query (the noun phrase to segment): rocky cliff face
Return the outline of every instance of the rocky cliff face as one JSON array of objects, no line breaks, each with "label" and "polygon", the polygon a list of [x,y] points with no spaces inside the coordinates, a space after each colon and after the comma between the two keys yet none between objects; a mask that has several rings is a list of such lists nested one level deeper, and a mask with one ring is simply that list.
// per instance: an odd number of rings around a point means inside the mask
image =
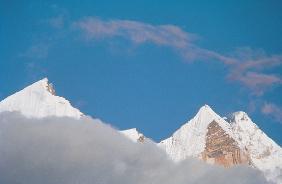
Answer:
[{"label": "rocky cliff face", "polygon": [[56,96],[56,92],[54,88],[52,83],[47,83],[47,89],[52,95]]},{"label": "rocky cliff face", "polygon": [[223,165],[225,167],[229,167],[238,164],[249,163],[249,158],[245,151],[246,150],[241,150],[235,140],[231,137],[220,127],[216,121],[212,121],[208,126],[208,130],[206,136],[206,144],[204,152],[202,154],[202,159],[207,162],[213,164]]}]

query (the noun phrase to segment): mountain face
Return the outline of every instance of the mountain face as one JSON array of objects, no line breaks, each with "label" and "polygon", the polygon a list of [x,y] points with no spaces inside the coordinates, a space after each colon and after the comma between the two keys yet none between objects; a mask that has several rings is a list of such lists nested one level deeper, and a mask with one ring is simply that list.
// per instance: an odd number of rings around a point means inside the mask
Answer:
[{"label": "mountain face", "polygon": [[[225,167],[229,167],[240,164],[247,164],[262,171],[268,180],[278,184],[282,184],[282,149],[259,128],[250,118],[245,112],[237,112],[233,114],[231,119],[227,120],[221,117],[212,110],[208,105],[204,105],[193,118],[182,126],[170,137],[162,141],[156,145],[165,151],[172,160],[179,162],[190,157],[198,158],[208,163],[213,164],[221,165]],[[0,102],[0,113],[6,111],[15,111],[32,118],[42,118],[51,116],[79,118],[84,115],[79,110],[71,106],[70,102],[64,98],[57,96],[52,84],[48,83],[48,79],[45,78],[8,97]],[[119,132],[134,142],[143,142],[149,139],[134,128]]]},{"label": "mountain face", "polygon": [[180,161],[185,159],[189,157],[195,157],[203,160],[209,163],[222,165],[227,167],[238,164],[248,163],[249,161],[246,151],[242,147],[241,143],[236,141],[236,136],[235,136],[229,123],[227,122],[213,111],[208,105],[204,105],[206,106],[201,107],[199,111],[194,118],[185,124],[179,129],[170,137],[160,142],[159,146],[167,152],[172,159],[176,161]]},{"label": "mountain face", "polygon": [[166,151],[172,160],[178,162],[190,157],[196,157],[208,163],[220,165],[227,167],[239,164],[247,164],[262,171],[268,180],[278,184],[282,184],[282,149],[264,133],[255,125],[245,112],[237,112],[233,114],[232,119],[228,122],[215,113],[207,104],[206,106],[201,107],[196,116],[182,126],[170,137],[160,142],[159,147]]},{"label": "mountain face", "polygon": [[208,124],[214,121],[221,126],[228,135],[233,136],[231,130],[227,125],[227,123],[222,119],[214,112],[212,110],[209,106],[205,105],[199,111],[194,118],[189,121],[189,122],[185,124],[179,129],[170,137],[160,142],[159,146],[165,150],[173,160],[178,161],[184,160],[188,157],[192,156],[193,157],[202,158],[202,155],[205,149],[206,136],[208,129]]},{"label": "mountain face", "polygon": [[42,118],[50,116],[66,117],[70,117],[78,119],[83,115],[79,110],[71,106],[69,101],[62,97],[56,96],[55,91],[52,84],[48,83],[48,79],[45,78],[39,81],[8,97],[0,102],[0,112],[7,111],[14,111],[19,112],[24,115],[28,117],[35,118]]}]

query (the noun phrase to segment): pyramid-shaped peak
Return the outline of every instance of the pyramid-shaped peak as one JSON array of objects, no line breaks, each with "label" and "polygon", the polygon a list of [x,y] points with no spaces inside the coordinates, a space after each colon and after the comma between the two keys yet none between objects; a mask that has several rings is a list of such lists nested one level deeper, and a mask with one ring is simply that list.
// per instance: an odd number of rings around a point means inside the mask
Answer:
[{"label": "pyramid-shaped peak", "polygon": [[28,85],[31,87],[43,87],[43,88],[48,85],[49,79],[48,81],[48,77],[47,79],[46,77],[38,81],[33,83],[34,84]]},{"label": "pyramid-shaped peak", "polygon": [[214,116],[212,117],[216,118],[220,116],[212,110],[212,108],[208,105],[206,104],[202,106],[199,110],[196,116],[198,117],[199,116],[210,116],[208,117]]},{"label": "pyramid-shaped peak", "polygon": [[186,123],[187,124],[191,124],[190,126],[194,125],[194,129],[202,129],[203,132],[206,131],[208,125],[214,121],[217,123],[226,130],[229,129],[229,123],[228,123],[212,109],[209,105],[205,104],[200,108],[198,112],[194,117],[193,119]]},{"label": "pyramid-shaped peak", "polygon": [[44,78],[36,82],[25,88],[26,89],[32,89],[34,91],[47,91],[53,95],[56,95],[54,87],[52,83],[49,83],[49,82],[48,78]]},{"label": "pyramid-shaped peak", "polygon": [[77,109],[72,106],[69,101],[62,97],[55,95],[55,91],[52,84],[48,82],[48,78],[44,78],[30,85],[18,92],[8,97],[0,102],[0,112],[6,111],[13,112],[19,112],[27,117],[40,118],[51,116],[66,117],[80,118],[83,114]]},{"label": "pyramid-shaped peak", "polygon": [[159,143],[160,147],[166,151],[170,156],[173,160],[178,161],[183,160],[189,157],[194,157],[201,158],[206,146],[206,136],[210,126],[215,125],[221,129],[226,134],[231,137],[233,137],[230,124],[227,122],[216,113],[212,109],[209,105],[203,105],[194,117],[184,124],[176,131],[174,132],[172,136],[164,140]]}]

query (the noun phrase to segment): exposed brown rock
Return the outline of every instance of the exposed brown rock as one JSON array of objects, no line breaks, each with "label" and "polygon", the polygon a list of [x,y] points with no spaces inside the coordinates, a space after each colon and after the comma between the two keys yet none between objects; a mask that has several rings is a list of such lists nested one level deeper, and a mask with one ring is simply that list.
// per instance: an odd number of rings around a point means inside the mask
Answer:
[{"label": "exposed brown rock", "polygon": [[233,165],[247,163],[249,163],[249,159],[245,151],[241,150],[235,140],[231,137],[220,127],[216,121],[214,121],[210,123],[208,127],[208,131],[206,135],[206,146],[204,151],[202,154],[202,159],[208,163],[222,165],[225,167],[229,167]]},{"label": "exposed brown rock", "polygon": [[56,95],[56,93],[52,83],[50,83],[47,85],[47,89],[52,95]]},{"label": "exposed brown rock", "polygon": [[138,142],[144,143],[143,142],[145,141],[145,137],[143,135],[138,138]]}]

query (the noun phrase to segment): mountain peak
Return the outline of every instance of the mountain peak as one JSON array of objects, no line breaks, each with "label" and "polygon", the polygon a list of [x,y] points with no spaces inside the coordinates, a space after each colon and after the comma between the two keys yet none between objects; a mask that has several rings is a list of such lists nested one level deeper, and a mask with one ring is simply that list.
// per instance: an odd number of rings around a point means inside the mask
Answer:
[{"label": "mountain peak", "polygon": [[231,121],[232,129],[236,138],[240,144],[245,146],[245,148],[248,152],[251,160],[252,165],[265,173],[267,178],[278,183],[282,183],[282,179],[276,174],[282,171],[282,148],[278,145],[261,130],[251,119],[245,112],[241,111],[233,113]]},{"label": "mountain peak", "polygon": [[251,120],[247,113],[243,111],[236,111],[238,112],[234,112],[232,115],[232,119],[234,122],[245,121],[250,121]]},{"label": "mountain peak", "polygon": [[[233,130],[238,130],[242,131],[249,132],[255,131],[259,129],[259,127],[254,123],[253,122],[246,112],[241,111],[237,111],[232,114],[230,122]],[[238,136],[238,133],[237,134]]]},{"label": "mountain peak", "polygon": [[71,106],[69,101],[62,97],[56,96],[52,83],[49,83],[47,78],[44,78],[30,85],[18,92],[8,97],[0,102],[0,112],[6,111],[13,112],[19,112],[24,115],[28,117],[37,118],[41,118],[51,116],[55,116],[64,117],[62,116],[77,118],[81,118],[82,114],[79,110]]},{"label": "mountain peak", "polygon": [[[199,110],[193,119],[186,123],[186,124],[190,124],[193,125],[194,128],[199,129],[199,128],[203,130],[213,121],[215,121],[221,125],[219,126],[223,126],[223,127],[228,129],[229,124],[214,111],[212,109],[210,106],[205,104]],[[185,127],[185,124],[184,125]]]},{"label": "mountain peak", "polygon": [[207,105],[202,106],[194,117],[183,125],[175,132],[174,132],[172,136],[164,140],[159,143],[160,147],[164,149],[168,153],[172,159],[176,161],[180,161],[185,159],[190,156],[195,157],[202,157],[202,153],[204,152],[206,145],[206,134],[208,133],[208,129],[211,124],[215,124],[225,131],[225,133],[233,137],[231,130],[230,124],[228,123],[211,109],[211,107]]},{"label": "mountain peak", "polygon": [[131,128],[133,129],[129,129],[121,131],[120,132],[125,136],[134,142],[144,142],[145,137],[144,136],[144,135],[138,132],[136,128]]},{"label": "mountain peak", "polygon": [[32,84],[25,88],[26,90],[26,88],[30,88],[31,90],[38,91],[47,91],[53,95],[56,96],[55,90],[53,84],[51,83],[49,83],[48,77],[47,79],[46,77]]},{"label": "mountain peak", "polygon": [[215,113],[209,105],[206,104],[202,106],[199,110],[196,116],[212,116],[216,118],[217,116],[218,118],[218,114]]}]

